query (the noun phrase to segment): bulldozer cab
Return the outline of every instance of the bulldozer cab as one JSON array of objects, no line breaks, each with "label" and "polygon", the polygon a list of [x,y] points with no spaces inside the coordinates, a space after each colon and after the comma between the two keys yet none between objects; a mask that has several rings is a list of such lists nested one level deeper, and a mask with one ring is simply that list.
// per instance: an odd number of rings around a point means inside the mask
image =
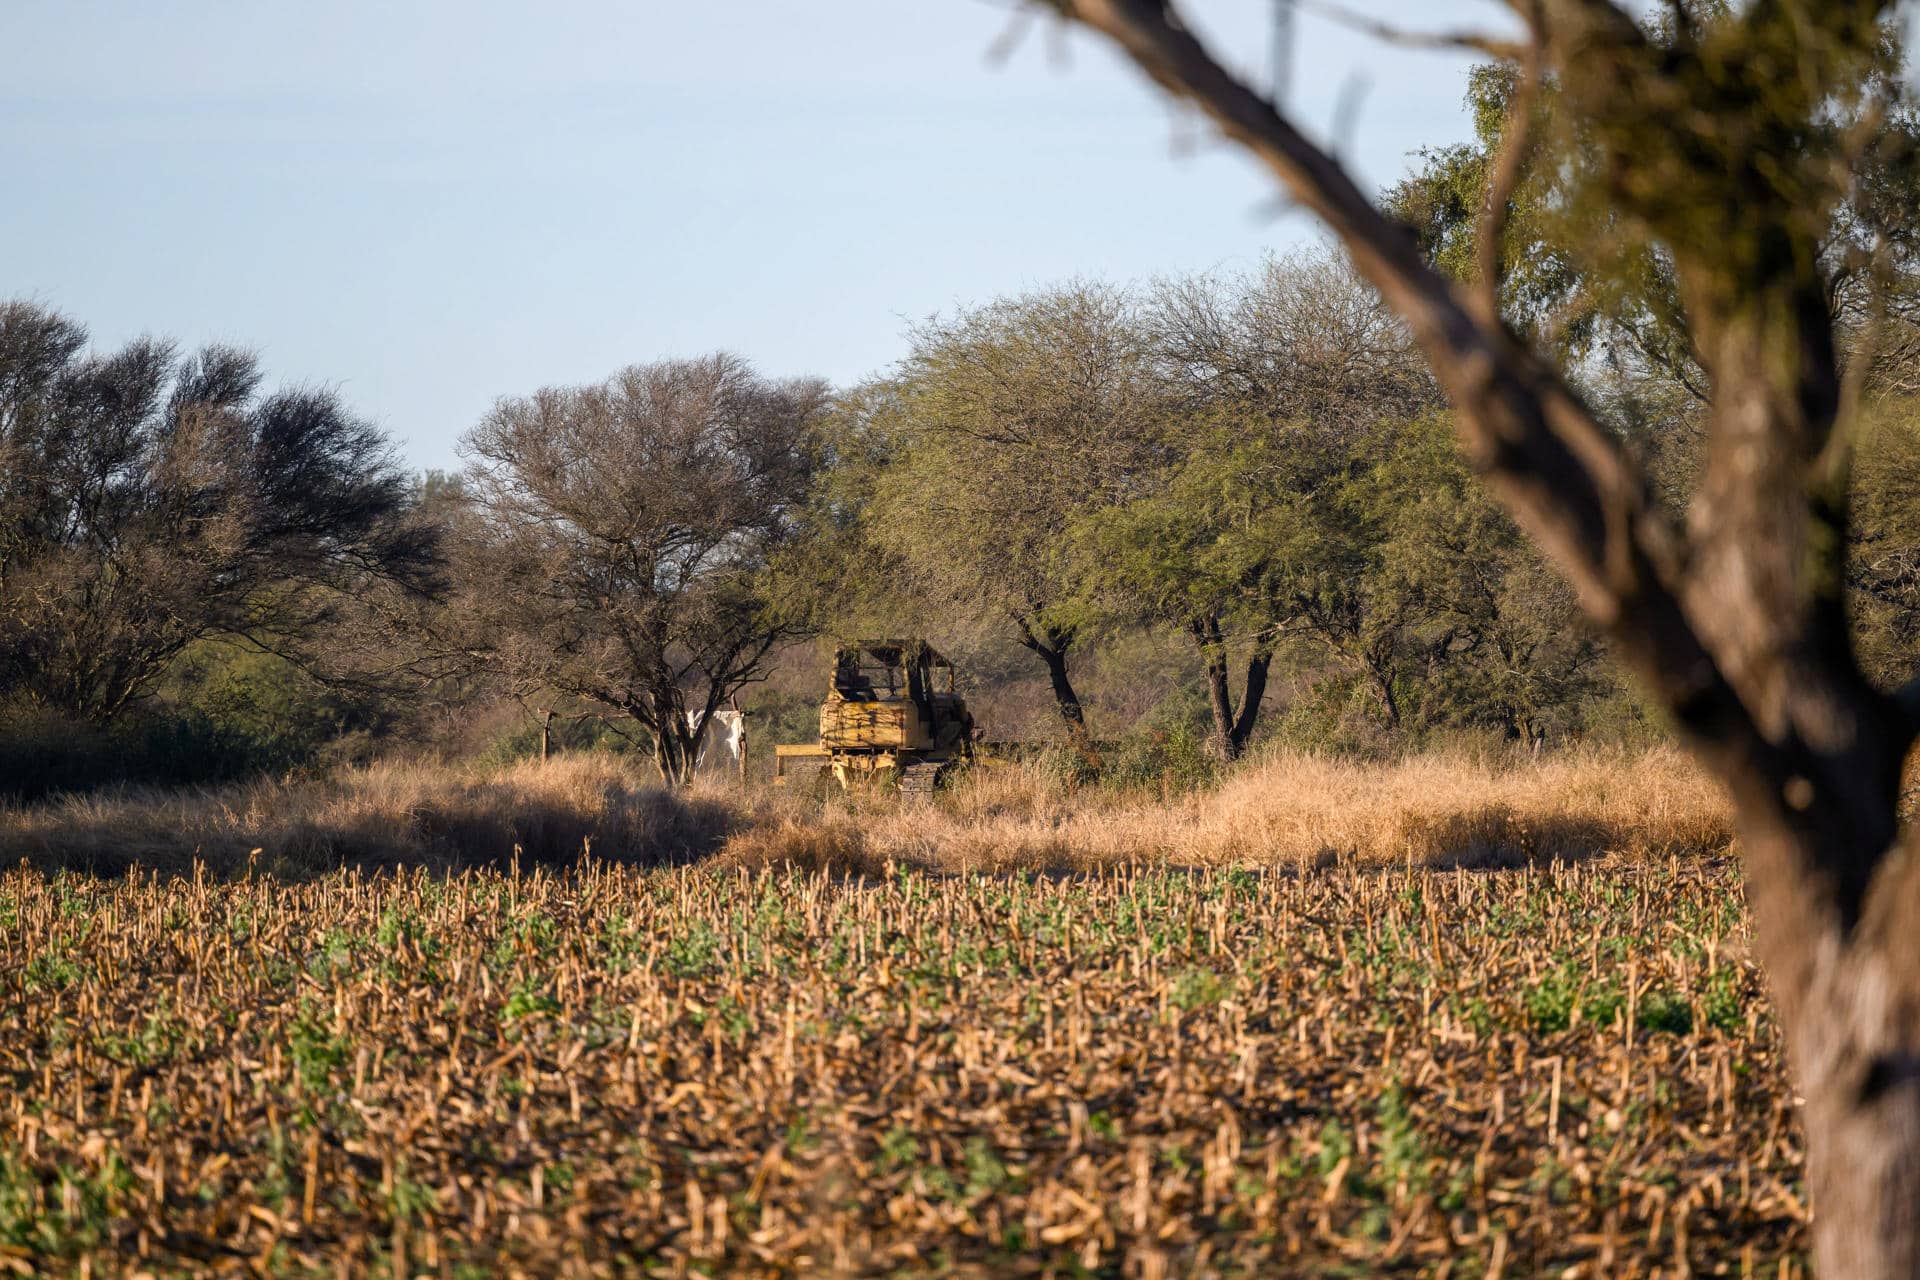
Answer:
[{"label": "bulldozer cab", "polygon": [[877,702],[912,701],[930,721],[936,718],[934,693],[955,693],[955,675],[952,663],[923,643],[907,641],[876,641],[846,644],[837,649],[832,684],[834,692],[844,701]]}]

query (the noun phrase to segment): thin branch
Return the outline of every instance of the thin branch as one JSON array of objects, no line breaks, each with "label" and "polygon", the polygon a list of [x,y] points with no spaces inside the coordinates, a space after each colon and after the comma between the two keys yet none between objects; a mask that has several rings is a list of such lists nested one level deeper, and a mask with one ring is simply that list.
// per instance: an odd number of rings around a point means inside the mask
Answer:
[{"label": "thin branch", "polygon": [[1532,143],[1533,118],[1543,76],[1545,54],[1538,3],[1533,4],[1529,19],[1530,36],[1520,62],[1520,76],[1502,133],[1501,143],[1477,230],[1477,264],[1483,313],[1487,323],[1495,323],[1500,315],[1500,287],[1505,265],[1502,244],[1511,213],[1510,204],[1527,167]]},{"label": "thin branch", "polygon": [[1471,31],[1435,32],[1412,31],[1389,24],[1328,0],[1296,0],[1300,8],[1382,41],[1411,49],[1476,51],[1501,61],[1517,61],[1525,52],[1522,44]]}]

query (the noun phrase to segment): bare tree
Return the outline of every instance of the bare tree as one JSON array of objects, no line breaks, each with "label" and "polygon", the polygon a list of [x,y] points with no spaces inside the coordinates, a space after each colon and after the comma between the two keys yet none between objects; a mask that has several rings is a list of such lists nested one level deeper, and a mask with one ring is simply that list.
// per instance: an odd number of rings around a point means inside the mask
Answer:
[{"label": "bare tree", "polygon": [[261,396],[258,364],[249,353],[215,346],[184,360],[168,344],[145,338],[109,355],[88,356],[83,327],[29,303],[0,304],[0,696],[95,722],[109,721],[141,698],[181,652],[198,640],[219,635],[288,656],[314,671],[326,667],[323,635],[347,598],[382,584],[413,593],[431,586],[437,558],[431,528],[416,517],[412,484],[377,428],[350,415],[328,390],[292,390]]},{"label": "bare tree", "polygon": [[448,636],[517,689],[580,700],[634,725],[645,735],[663,779],[689,781],[708,722],[733,694],[760,676],[775,648],[800,630],[767,594],[766,559],[787,537],[810,475],[805,425],[823,399],[824,387],[812,381],[776,382],[760,377],[740,358],[722,355],[630,367],[600,385],[550,389],[500,403],[464,440],[470,508],[457,524],[456,559],[461,585]]},{"label": "bare tree", "polygon": [[[1757,934],[1805,1096],[1817,1261],[1823,1275],[1864,1278],[1920,1276],[1920,955],[1910,933],[1920,922],[1920,854],[1903,833],[1897,806],[1902,770],[1920,725],[1920,682],[1889,695],[1866,680],[1853,653],[1846,609],[1850,388],[1841,375],[1832,270],[1821,250],[1897,88],[1886,58],[1897,45],[1889,3],[1785,0],[1721,7],[1675,5],[1657,28],[1605,0],[1511,0],[1528,33],[1520,44],[1473,43],[1520,65],[1523,85],[1487,188],[1477,281],[1459,286],[1431,268],[1412,239],[1272,103],[1223,69],[1168,0],[1051,0],[1060,12],[1110,36],[1141,68],[1261,159],[1295,199],[1327,223],[1414,334],[1451,400],[1469,459],[1574,587],[1583,607],[1734,796]],[[1709,445],[1684,530],[1649,499],[1646,480],[1555,365],[1514,335],[1499,309],[1499,229],[1526,155],[1532,88],[1548,75],[1592,156],[1592,192],[1666,252],[1709,389]]]},{"label": "bare tree", "polygon": [[1440,406],[1438,391],[1404,324],[1370,284],[1331,252],[1316,249],[1268,258],[1255,273],[1219,273],[1156,280],[1147,300],[1145,318],[1163,374],[1189,407],[1260,413],[1272,421],[1294,424],[1306,438],[1350,435],[1378,421],[1416,417]]}]

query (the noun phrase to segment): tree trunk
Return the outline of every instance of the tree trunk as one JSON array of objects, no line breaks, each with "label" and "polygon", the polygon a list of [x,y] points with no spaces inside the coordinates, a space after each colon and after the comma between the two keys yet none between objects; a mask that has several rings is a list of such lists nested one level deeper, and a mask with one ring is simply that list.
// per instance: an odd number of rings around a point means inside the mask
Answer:
[{"label": "tree trunk", "polygon": [[1874,1279],[1920,1276],[1920,948],[1914,944],[1915,921],[1920,919],[1920,841],[1900,824],[1899,793],[1913,730],[1891,703],[1864,698],[1849,705],[1829,681],[1810,669],[1773,685],[1782,695],[1772,710],[1799,730],[1748,755],[1700,743],[1700,751],[1727,777],[1735,808],[1757,949],[1785,1030],[1794,1080],[1803,1098],[1815,1255],[1819,1274]]},{"label": "tree trunk", "polygon": [[[1913,1035],[1912,1018],[1888,1018],[1887,1001],[1914,995],[1887,987],[1884,960],[1859,956],[1837,965],[1827,997],[1834,1006],[1813,1008],[1787,1034],[1800,1048],[1799,1086],[1806,1100],[1804,1123],[1809,1137],[1807,1174],[1818,1274],[1873,1280],[1909,1280],[1920,1275],[1920,1038]],[[1808,1071],[1805,1058],[1822,1059],[1820,1074]]]},{"label": "tree trunk", "polygon": [[1065,725],[1070,743],[1089,763],[1097,765],[1100,758],[1087,726],[1083,707],[1069,677],[1066,656],[1073,640],[1073,630],[1046,626],[1037,632],[1025,619],[1019,621],[1021,643],[1037,655],[1046,667],[1057,708]]},{"label": "tree trunk", "polygon": [[1249,658],[1239,715],[1233,729],[1233,758],[1237,759],[1243,754],[1256,726],[1263,701],[1273,655],[1269,642],[1263,641]]},{"label": "tree trunk", "polygon": [[551,709],[547,709],[542,712],[540,739],[540,751],[539,758],[542,763],[547,762],[550,754],[551,734],[551,727],[554,714]]},{"label": "tree trunk", "polygon": [[1046,666],[1055,700],[1071,741],[1089,759],[1097,759],[1097,752],[1094,747],[1081,702],[1069,679],[1065,651],[1044,650],[1039,654]]},{"label": "tree trunk", "polygon": [[677,745],[670,729],[660,728],[654,730],[654,761],[663,783],[670,787],[678,785],[679,775]]},{"label": "tree trunk", "polygon": [[1809,912],[1810,893],[1792,891],[1760,867],[1788,867],[1821,852],[1812,831],[1797,833],[1743,821],[1741,839],[1754,874],[1747,879],[1760,952],[1783,1020],[1807,1135],[1807,1173],[1818,1274],[1875,1280],[1920,1277],[1920,950],[1913,945],[1913,922],[1920,907],[1920,867],[1913,844],[1887,858],[1867,906],[1867,917],[1848,930],[1832,912]]},{"label": "tree trunk", "polygon": [[1398,729],[1401,723],[1401,715],[1396,695],[1394,691],[1391,671],[1382,671],[1369,664],[1368,673],[1390,729]]},{"label": "tree trunk", "polygon": [[653,734],[655,763],[663,781],[671,788],[680,788],[691,784],[697,753],[697,744],[689,728],[680,691],[676,688],[657,691],[649,697],[650,722],[648,726]]},{"label": "tree trunk", "polygon": [[1226,648],[1217,617],[1205,616],[1190,620],[1189,629],[1194,637],[1203,660],[1213,721],[1214,753],[1224,762],[1231,762],[1239,757],[1241,744],[1236,733],[1236,722]]},{"label": "tree trunk", "polygon": [[1230,664],[1224,634],[1217,616],[1208,615],[1189,621],[1189,632],[1194,636],[1204,662],[1213,722],[1214,753],[1226,764],[1241,759],[1257,723],[1273,655],[1270,640],[1259,640],[1248,660],[1239,710],[1236,716],[1230,677]]}]

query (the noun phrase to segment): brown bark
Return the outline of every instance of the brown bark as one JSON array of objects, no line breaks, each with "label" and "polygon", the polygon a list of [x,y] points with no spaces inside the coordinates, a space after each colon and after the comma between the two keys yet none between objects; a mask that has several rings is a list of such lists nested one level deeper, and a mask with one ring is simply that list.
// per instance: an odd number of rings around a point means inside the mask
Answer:
[{"label": "brown bark", "polygon": [[1249,658],[1239,708],[1235,710],[1228,649],[1218,616],[1203,616],[1190,620],[1188,625],[1203,659],[1213,723],[1214,750],[1228,764],[1241,758],[1257,724],[1272,659],[1272,650],[1266,642],[1258,642]]},{"label": "brown bark", "polygon": [[1020,619],[1020,642],[1039,657],[1046,669],[1057,708],[1067,731],[1069,742],[1089,763],[1098,765],[1100,757],[1087,725],[1083,706],[1070,678],[1066,659],[1075,635],[1071,629],[1045,626],[1037,628]]},{"label": "brown bark", "polygon": [[[1550,0],[1522,7],[1567,104],[1611,147],[1619,207],[1672,249],[1693,338],[1712,381],[1711,439],[1703,481],[1684,534],[1652,507],[1643,478],[1559,373],[1508,331],[1488,290],[1473,296],[1438,276],[1334,161],[1209,55],[1165,0],[1054,0],[1062,11],[1113,38],[1153,79],[1201,108],[1341,238],[1359,269],[1408,323],[1454,405],[1463,447],[1486,481],[1575,589],[1583,609],[1671,714],[1685,741],[1733,793],[1757,936],[1805,1098],[1816,1259],[1824,1276],[1920,1277],[1920,947],[1920,851],[1903,838],[1897,812],[1900,771],[1915,737],[1920,685],[1889,699],[1863,679],[1851,649],[1842,600],[1846,515],[1843,460],[1832,446],[1841,397],[1829,296],[1802,191],[1780,175],[1817,161],[1777,150],[1801,135],[1785,115],[1753,127],[1752,113],[1776,109],[1697,61],[1686,43],[1655,49],[1631,17],[1606,0]],[[1792,22],[1808,76],[1848,74],[1847,50],[1874,38],[1884,3],[1750,7],[1725,20],[1751,24]],[[1683,157],[1674,179],[1715,185],[1682,194],[1630,176],[1651,152]],[[1734,210],[1740,233],[1702,236],[1690,222],[1704,205]],[[1777,110],[1815,113],[1829,90],[1818,90]],[[1481,234],[1498,233],[1496,207]]]},{"label": "brown bark", "polygon": [[1253,733],[1262,707],[1273,655],[1272,649],[1263,641],[1249,657],[1243,689],[1241,710],[1235,722],[1234,737],[1239,751],[1243,752]]},{"label": "brown bark", "polygon": [[1226,649],[1217,617],[1199,617],[1189,622],[1189,630],[1194,637],[1202,658],[1207,684],[1214,728],[1213,732],[1215,753],[1224,761],[1230,762],[1238,757],[1239,745],[1235,739],[1235,716]]},{"label": "brown bark", "polygon": [[644,714],[635,717],[648,727],[652,734],[654,761],[663,781],[670,787],[682,787],[691,783],[697,754],[697,743],[688,725],[684,698],[677,687],[668,686],[657,690],[651,695]]}]

